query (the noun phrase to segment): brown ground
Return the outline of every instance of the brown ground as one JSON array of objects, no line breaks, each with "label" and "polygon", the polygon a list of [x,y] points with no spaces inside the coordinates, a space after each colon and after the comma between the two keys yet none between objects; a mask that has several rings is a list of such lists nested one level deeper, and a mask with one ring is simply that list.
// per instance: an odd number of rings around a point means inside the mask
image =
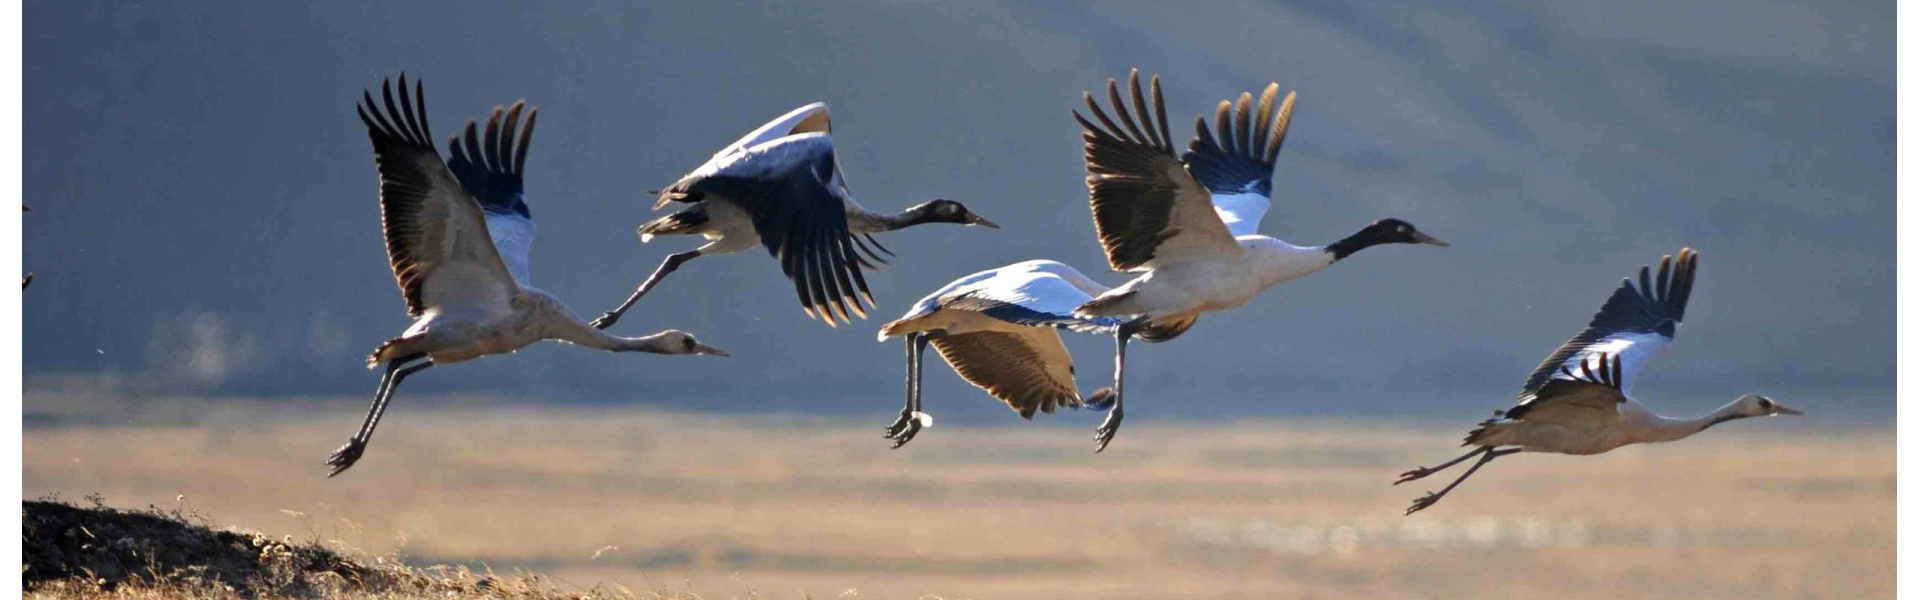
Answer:
[{"label": "brown ground", "polygon": [[[1062,426],[957,427],[940,423],[903,450],[891,451],[878,433],[891,414],[869,423],[692,416],[640,411],[433,410],[397,407],[359,467],[329,481],[320,462],[357,424],[360,406],[338,402],[302,406],[229,404],[182,426],[29,428],[23,445],[26,495],[99,493],[115,506],[185,507],[216,519],[361,555],[401,556],[411,565],[453,564],[484,572],[540,571],[561,591],[628,588],[724,598],[1060,598],[1730,598],[1888,598],[1894,593],[1895,445],[1893,429],[1832,431],[1785,419],[1733,423],[1680,443],[1625,449],[1597,457],[1519,456],[1501,459],[1432,510],[1401,518],[1406,502],[1445,481],[1388,486],[1399,471],[1451,457],[1469,417],[1431,428],[1308,421],[1251,421],[1208,427],[1158,424],[1139,412],[1105,455],[1090,452],[1095,414],[1051,418]],[[147,405],[142,419],[174,409]]]}]

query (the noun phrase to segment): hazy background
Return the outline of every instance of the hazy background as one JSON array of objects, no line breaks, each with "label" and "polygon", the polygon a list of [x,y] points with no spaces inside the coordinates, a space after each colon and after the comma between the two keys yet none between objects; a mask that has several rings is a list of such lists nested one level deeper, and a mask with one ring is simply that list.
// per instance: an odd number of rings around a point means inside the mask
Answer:
[{"label": "hazy background", "polygon": [[[1157,415],[1421,413],[1473,419],[1506,402],[1534,363],[1583,324],[1623,275],[1687,244],[1702,250],[1704,266],[1682,338],[1649,373],[1640,394],[1670,413],[1698,413],[1745,390],[1776,393],[1828,420],[1892,415],[1894,378],[1894,5],[1890,2],[1519,2],[1461,7],[1440,1],[1369,9],[1338,2],[1131,2],[1030,6],[1026,2],[589,3],[329,2],[303,8],[247,2],[33,2],[25,4],[25,267],[39,276],[25,298],[26,387],[93,390],[131,395],[334,396],[371,393],[378,377],[362,368],[364,354],[408,324],[381,245],[372,154],[353,107],[361,91],[402,70],[425,80],[436,137],[520,97],[542,109],[528,170],[529,200],[542,232],[533,257],[534,282],[589,317],[614,305],[667,254],[696,245],[683,238],[638,245],[632,227],[652,216],[645,196],[759,123],[810,100],[832,104],[843,170],[867,207],[893,210],[934,196],[957,199],[1006,227],[1003,231],[932,226],[884,237],[900,259],[870,280],[882,307],[875,319],[836,331],[802,317],[775,263],[759,253],[698,260],[654,292],[617,328],[629,336],[673,326],[735,353],[731,360],[605,354],[551,344],[410,379],[402,396],[478,391],[532,401],[891,416],[902,374],[899,345],[874,343],[874,328],[941,283],[974,271],[1034,257],[1066,261],[1113,285],[1091,233],[1074,108],[1081,94],[1134,67],[1162,74],[1177,133],[1220,100],[1274,81],[1301,94],[1263,231],[1303,245],[1330,242],[1379,217],[1406,218],[1454,247],[1386,247],[1207,319],[1176,343],[1140,347],[1132,380],[1137,419]],[[1012,419],[932,361],[930,411],[994,423]],[[1088,388],[1111,375],[1109,341],[1073,340]]]}]

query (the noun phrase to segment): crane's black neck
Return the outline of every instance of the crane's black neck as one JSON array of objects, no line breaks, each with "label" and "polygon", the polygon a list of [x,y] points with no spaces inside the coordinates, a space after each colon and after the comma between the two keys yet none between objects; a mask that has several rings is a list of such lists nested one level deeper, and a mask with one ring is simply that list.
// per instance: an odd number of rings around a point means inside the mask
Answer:
[{"label": "crane's black neck", "polygon": [[849,210],[848,217],[850,228],[854,233],[870,233],[892,231],[927,223],[933,222],[931,206],[923,204],[914,206],[892,214],[884,214],[861,210]]},{"label": "crane's black neck", "polygon": [[1367,248],[1391,242],[1387,230],[1375,224],[1364,228],[1353,234],[1326,247],[1326,251],[1333,255],[1335,261],[1341,260],[1352,254]]}]

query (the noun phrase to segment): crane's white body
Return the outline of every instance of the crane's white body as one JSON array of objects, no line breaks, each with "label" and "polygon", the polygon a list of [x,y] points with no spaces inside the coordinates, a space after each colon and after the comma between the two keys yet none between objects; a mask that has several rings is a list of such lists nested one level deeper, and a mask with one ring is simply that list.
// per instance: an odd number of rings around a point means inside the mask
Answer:
[{"label": "crane's white body", "polygon": [[1078,391],[1072,358],[1061,340],[1058,329],[1104,333],[1113,331],[1120,324],[1118,319],[1079,317],[1073,309],[1107,288],[1066,265],[1053,261],[1033,260],[984,271],[951,282],[918,301],[906,314],[882,327],[878,339],[906,336],[908,351],[908,397],[900,419],[887,431],[898,447],[910,441],[921,428],[931,424],[931,417],[920,410],[920,374],[925,344],[932,343],[951,367],[964,379],[1002,401],[1025,418],[1063,406],[1075,408],[1110,397],[1111,389],[1101,390],[1088,400]]},{"label": "crane's white body", "polygon": [[1584,328],[1543,360],[1530,374],[1515,405],[1468,433],[1463,445],[1475,447],[1469,453],[1434,467],[1419,467],[1403,473],[1395,485],[1424,478],[1474,457],[1479,459],[1452,483],[1415,500],[1405,513],[1410,515],[1433,505],[1485,465],[1501,456],[1522,452],[1594,455],[1632,444],[1668,442],[1687,438],[1719,423],[1736,419],[1800,413],[1757,394],[1746,394],[1708,414],[1685,420],[1658,415],[1629,395],[1638,371],[1670,345],[1684,317],[1695,279],[1698,253],[1684,247],[1677,256],[1663,257],[1656,279],[1647,266],[1640,269],[1638,286],[1630,279],[1623,281]]},{"label": "crane's white body", "polygon": [[1300,247],[1269,236],[1245,235],[1236,239],[1237,247],[1234,251],[1187,256],[1177,255],[1156,260],[1144,274],[1100,296],[1131,295],[1090,315],[1144,315],[1151,321],[1185,319],[1202,313],[1228,310],[1245,305],[1263,291],[1279,284],[1321,271],[1334,263],[1333,255],[1320,246]]},{"label": "crane's white body", "polygon": [[1676,419],[1658,415],[1636,400],[1630,398],[1618,403],[1611,413],[1602,410],[1586,409],[1575,411],[1537,411],[1524,420],[1499,419],[1488,425],[1488,433],[1473,444],[1488,447],[1513,446],[1529,452],[1587,455],[1604,453],[1631,444],[1667,442],[1685,438],[1701,431],[1731,410],[1725,409],[1694,419]]},{"label": "crane's white body", "polygon": [[486,126],[485,149],[474,121],[448,142],[452,160],[442,160],[427,124],[423,85],[409,90],[404,74],[400,79],[400,102],[396,107],[391,83],[382,82],[383,104],[366,91],[357,110],[372,143],[380,184],[381,221],[390,267],[414,322],[398,337],[383,342],[368,358],[369,369],[386,362],[386,370],[362,428],[327,459],[331,478],[359,461],[398,385],[410,374],[435,365],[451,364],[515,350],[541,340],[553,340],[613,351],[636,351],[669,354],[726,354],[675,330],[637,338],[616,337],[584,323],[550,295],[530,286],[529,257],[537,230],[524,200],[522,171],[538,111],[528,112],[524,130],[518,128],[525,102],[494,110]]}]

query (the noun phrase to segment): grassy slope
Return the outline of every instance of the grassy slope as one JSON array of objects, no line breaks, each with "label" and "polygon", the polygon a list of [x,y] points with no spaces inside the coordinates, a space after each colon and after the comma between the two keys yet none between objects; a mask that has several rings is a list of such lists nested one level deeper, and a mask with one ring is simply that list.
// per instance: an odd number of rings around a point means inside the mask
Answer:
[{"label": "grassy slope", "polygon": [[59,502],[31,501],[23,502],[23,577],[30,597],[49,598],[395,598],[506,598],[529,600],[572,598],[686,598],[690,595],[640,594],[621,588],[598,588],[570,593],[558,591],[536,574],[522,577],[474,573],[463,567],[413,568],[389,557],[355,556],[312,542],[294,542],[290,536],[278,540],[264,534],[208,527],[205,520],[177,510],[124,511],[102,506],[81,507]]}]

